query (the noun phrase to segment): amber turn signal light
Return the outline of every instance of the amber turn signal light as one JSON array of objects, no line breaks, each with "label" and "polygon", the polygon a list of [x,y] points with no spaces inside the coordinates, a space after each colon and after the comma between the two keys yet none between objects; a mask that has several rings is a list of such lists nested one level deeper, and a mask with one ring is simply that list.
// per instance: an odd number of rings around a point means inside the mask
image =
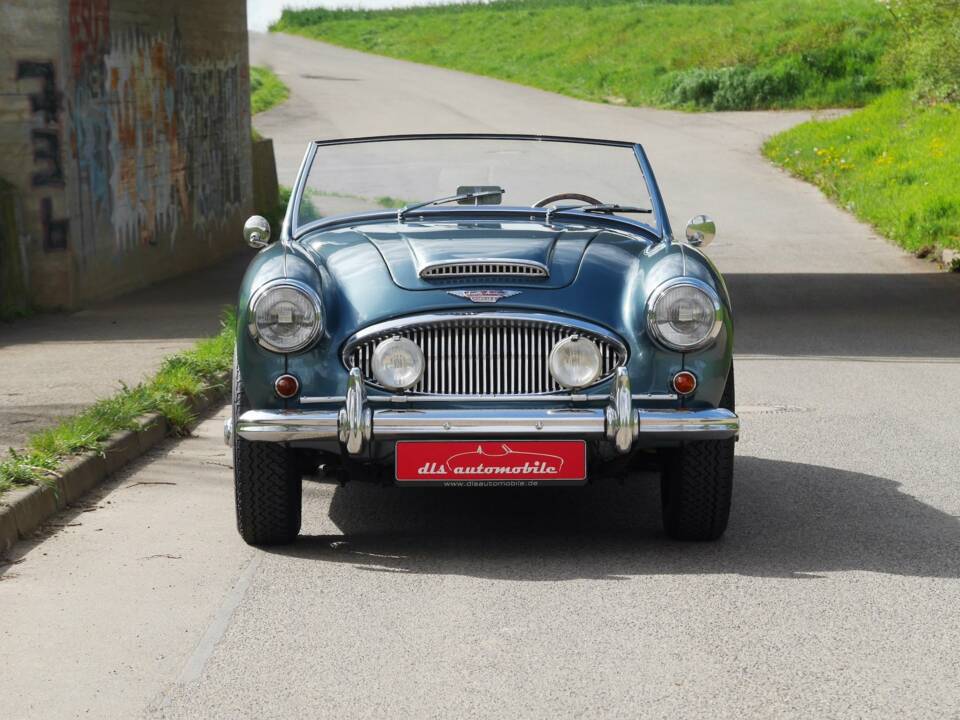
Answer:
[{"label": "amber turn signal light", "polygon": [[675,391],[681,395],[689,395],[694,392],[697,386],[697,379],[695,375],[688,371],[680,371],[673,377],[673,386]]},{"label": "amber turn signal light", "polygon": [[299,390],[299,382],[296,377],[286,374],[278,377],[275,382],[275,390],[277,395],[282,398],[288,399],[296,395]]}]

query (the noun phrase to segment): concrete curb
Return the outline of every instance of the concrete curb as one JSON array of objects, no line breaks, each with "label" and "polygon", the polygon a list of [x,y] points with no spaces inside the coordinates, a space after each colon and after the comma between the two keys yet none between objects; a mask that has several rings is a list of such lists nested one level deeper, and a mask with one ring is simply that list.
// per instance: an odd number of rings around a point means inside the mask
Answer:
[{"label": "concrete curb", "polygon": [[[4,553],[18,541],[31,537],[40,525],[52,515],[73,504],[89,491],[103,482],[107,478],[160,443],[168,436],[169,428],[165,418],[157,414],[149,414],[139,418],[139,430],[118,432],[105,442],[101,453],[91,452],[65,459],[58,471],[59,475],[51,485],[16,488],[0,498],[0,553]],[[225,399],[229,385],[229,374],[223,374],[217,382],[190,400],[190,407],[198,417]]]}]

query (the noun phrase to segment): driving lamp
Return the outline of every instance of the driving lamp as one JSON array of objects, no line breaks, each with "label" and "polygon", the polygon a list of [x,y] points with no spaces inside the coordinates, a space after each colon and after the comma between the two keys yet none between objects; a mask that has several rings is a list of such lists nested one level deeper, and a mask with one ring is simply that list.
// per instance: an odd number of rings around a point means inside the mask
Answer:
[{"label": "driving lamp", "polygon": [[375,348],[372,359],[372,370],[379,384],[390,390],[405,390],[411,388],[419,382],[423,374],[425,364],[422,349],[410,339],[397,336],[382,341]]},{"label": "driving lamp", "polygon": [[303,349],[315,340],[322,328],[322,316],[320,299],[310,287],[297,281],[283,280],[263,286],[251,299],[249,329],[254,338],[264,347],[275,352],[289,353]]},{"label": "driving lamp", "polygon": [[568,389],[584,387],[594,382],[601,372],[601,358],[599,349],[593,341],[578,335],[573,335],[559,341],[551,351],[548,362],[551,375],[559,384]]},{"label": "driving lamp", "polygon": [[701,281],[691,278],[682,278],[666,282],[651,293],[647,306],[647,328],[652,338],[666,348],[682,352],[689,352],[704,348],[715,339],[721,327],[721,304],[714,290]]}]

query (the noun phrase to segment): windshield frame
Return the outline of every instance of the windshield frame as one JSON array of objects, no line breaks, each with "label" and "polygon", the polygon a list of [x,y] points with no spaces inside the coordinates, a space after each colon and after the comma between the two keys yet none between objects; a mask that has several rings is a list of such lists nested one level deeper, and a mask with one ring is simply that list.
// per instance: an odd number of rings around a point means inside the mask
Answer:
[{"label": "windshield frame", "polygon": [[353,213],[322,218],[299,225],[298,221],[301,201],[309,174],[320,148],[330,146],[387,142],[426,140],[492,140],[569,143],[629,148],[634,154],[650,199],[655,227],[634,218],[617,215],[600,215],[588,212],[580,212],[573,208],[560,213],[555,209],[525,206],[476,205],[454,206],[433,206],[418,208],[410,214],[410,219],[425,220],[433,217],[448,219],[452,216],[503,216],[533,220],[548,219],[562,221],[568,219],[579,224],[626,227],[641,231],[659,241],[670,242],[672,233],[661,193],[645,151],[639,143],[580,137],[526,134],[468,133],[433,133],[429,134],[405,134],[359,137],[314,141],[309,144],[301,165],[283,223],[284,236],[296,240],[308,233],[325,227],[394,220],[398,217],[396,210]]}]

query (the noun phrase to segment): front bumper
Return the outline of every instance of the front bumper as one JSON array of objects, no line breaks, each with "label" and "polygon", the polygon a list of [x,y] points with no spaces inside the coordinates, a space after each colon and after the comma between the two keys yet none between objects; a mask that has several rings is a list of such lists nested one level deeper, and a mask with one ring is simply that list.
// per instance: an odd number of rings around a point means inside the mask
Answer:
[{"label": "front bumper", "polygon": [[713,439],[726,439],[738,436],[740,423],[737,414],[725,409],[691,410],[634,410],[628,374],[621,367],[617,372],[608,405],[604,408],[562,409],[394,409],[373,411],[367,404],[363,382],[358,369],[351,371],[344,406],[338,410],[306,411],[251,410],[240,416],[234,428],[232,418],[225,421],[224,440],[231,445],[235,434],[249,441],[281,442],[339,440],[350,455],[361,454],[371,441],[426,438],[449,439],[503,437],[529,439],[535,437],[560,437],[608,440],[622,453],[628,453],[638,442]]}]

